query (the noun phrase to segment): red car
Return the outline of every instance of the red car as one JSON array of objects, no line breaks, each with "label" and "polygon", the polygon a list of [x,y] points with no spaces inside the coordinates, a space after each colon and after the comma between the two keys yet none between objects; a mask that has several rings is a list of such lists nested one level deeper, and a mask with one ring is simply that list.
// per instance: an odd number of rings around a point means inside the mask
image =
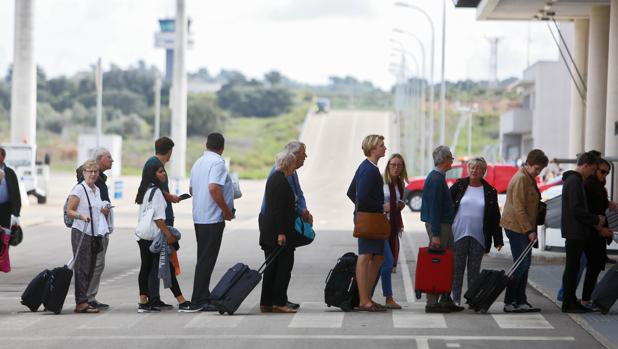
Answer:
[{"label": "red car", "polygon": [[[499,164],[488,164],[486,173],[484,179],[500,193],[505,193],[507,189],[509,181],[519,168],[511,165]],[[413,211],[420,211],[422,203],[422,193],[425,181],[425,177],[413,177],[410,181],[406,188],[405,199],[409,208]],[[451,170],[447,171],[446,176],[446,180],[449,187],[459,178],[467,177],[468,176],[466,163],[459,163],[452,166]]]}]

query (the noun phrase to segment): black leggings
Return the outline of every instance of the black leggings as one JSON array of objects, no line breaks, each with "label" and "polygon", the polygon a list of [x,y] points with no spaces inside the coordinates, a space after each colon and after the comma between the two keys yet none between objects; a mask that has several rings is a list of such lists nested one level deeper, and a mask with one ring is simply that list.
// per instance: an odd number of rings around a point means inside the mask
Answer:
[{"label": "black leggings", "polygon": [[[152,241],[140,239],[138,241],[138,245],[140,250],[141,264],[138,279],[139,289],[140,295],[145,295],[149,297],[152,295],[158,295],[158,289],[159,285],[158,278],[158,271],[159,253],[155,254],[150,252],[149,248],[152,242]],[[182,295],[175,273],[172,263],[170,261],[169,265],[172,284],[171,290],[175,298]]]}]

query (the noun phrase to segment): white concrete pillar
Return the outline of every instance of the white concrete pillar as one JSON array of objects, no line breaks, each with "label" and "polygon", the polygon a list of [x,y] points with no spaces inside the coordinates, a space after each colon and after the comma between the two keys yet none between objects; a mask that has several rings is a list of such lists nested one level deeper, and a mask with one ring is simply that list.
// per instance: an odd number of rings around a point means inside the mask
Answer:
[{"label": "white concrete pillar", "polygon": [[11,104],[11,142],[16,143],[21,143],[36,144],[36,65],[34,51],[34,0],[15,0],[15,7],[14,30],[14,55],[12,73]]},{"label": "white concrete pillar", "polygon": [[[574,157],[579,153],[584,152],[585,126],[585,113],[586,109],[584,101],[580,95],[575,84],[571,82],[571,102],[569,146],[569,157]],[[587,79],[588,49],[589,23],[589,19],[576,19],[574,22],[574,33],[573,58],[578,69],[585,83]],[[575,72],[574,73],[580,89],[583,94],[585,90],[581,84]]]},{"label": "white concrete pillar", "polygon": [[[607,108],[605,134],[605,156],[612,157],[618,157],[618,0],[611,0],[611,5],[609,36],[608,65],[607,101],[606,110]],[[614,169],[614,184],[613,182],[614,193],[613,200],[618,202],[618,176]]]},{"label": "white concrete pillar", "polygon": [[173,98],[171,126],[171,137],[175,144],[171,161],[171,180],[181,179],[185,178],[186,156],[187,130],[187,88],[186,61],[185,57],[187,45],[187,20],[186,15],[185,0],[176,0],[175,36],[174,61],[173,63],[174,69],[172,88],[173,88]]},{"label": "white concrete pillar", "polygon": [[607,93],[608,50],[609,38],[609,6],[593,6],[591,11],[589,33],[588,64],[587,93],[585,130],[585,149],[590,150],[594,149],[603,153],[605,148],[605,124]]}]

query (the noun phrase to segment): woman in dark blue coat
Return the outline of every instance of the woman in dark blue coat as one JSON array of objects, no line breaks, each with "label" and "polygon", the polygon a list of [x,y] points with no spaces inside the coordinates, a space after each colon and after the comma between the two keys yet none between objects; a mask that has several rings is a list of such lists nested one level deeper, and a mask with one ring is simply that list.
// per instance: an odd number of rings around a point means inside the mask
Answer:
[{"label": "woman in dark blue coat", "polygon": [[[370,135],[365,137],[362,143],[362,148],[367,159],[360,164],[346,194],[355,205],[355,212],[384,212],[384,203],[383,180],[377,164],[379,159],[385,156],[386,149],[383,136],[377,135]],[[359,292],[359,310],[373,312],[385,311],[386,307],[373,301],[371,297],[373,287],[384,258],[384,241],[358,238],[358,258],[356,268],[356,276]]]}]

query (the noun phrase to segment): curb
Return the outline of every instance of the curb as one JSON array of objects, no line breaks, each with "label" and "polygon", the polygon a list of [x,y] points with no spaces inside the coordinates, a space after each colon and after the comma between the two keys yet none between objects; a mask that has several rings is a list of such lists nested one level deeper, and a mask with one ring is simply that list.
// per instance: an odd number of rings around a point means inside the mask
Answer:
[{"label": "curb", "polygon": [[[618,346],[611,342],[604,336],[589,325],[587,321],[581,316],[577,314],[565,314],[567,315],[594,338],[596,340],[607,349],[618,349]],[[527,283],[542,295],[556,305],[560,310],[561,304],[554,297],[546,292],[537,284],[529,279]]]}]

